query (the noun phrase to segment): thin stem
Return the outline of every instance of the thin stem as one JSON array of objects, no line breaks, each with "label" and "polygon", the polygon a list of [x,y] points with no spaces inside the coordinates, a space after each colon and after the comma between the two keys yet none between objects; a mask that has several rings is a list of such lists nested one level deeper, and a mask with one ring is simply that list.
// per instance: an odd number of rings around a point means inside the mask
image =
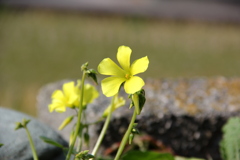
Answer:
[{"label": "thin stem", "polygon": [[35,147],[34,148],[34,143],[31,136],[29,131],[27,127],[24,127],[26,131],[28,137],[32,152],[34,160],[38,160],[38,158]]},{"label": "thin stem", "polygon": [[134,111],[131,121],[125,134],[122,140],[116,156],[114,160],[119,160],[120,157],[125,147],[126,143],[128,140],[128,138],[132,130],[134,123],[136,119],[137,114],[136,109],[136,107],[133,108],[135,108]]},{"label": "thin stem", "polygon": [[80,132],[81,136],[78,136],[78,143],[77,150],[75,151],[80,152],[82,148],[82,144],[83,140],[82,141],[83,136],[82,138],[82,132],[81,134]]},{"label": "thin stem", "polygon": [[117,95],[116,95],[112,98],[110,111],[105,122],[101,132],[97,141],[92,152],[92,155],[95,156],[98,151],[98,150],[100,146],[100,144],[101,144],[106,132],[110,122],[113,108],[114,104],[115,98]]},{"label": "thin stem", "polygon": [[78,112],[78,117],[76,127],[76,129],[74,133],[73,139],[71,144],[67,155],[66,160],[70,160],[73,149],[77,138],[81,123],[81,117],[83,109],[82,104],[83,104],[84,90],[84,83],[86,75],[85,71],[83,71],[83,74],[81,84],[81,89],[80,104]]},{"label": "thin stem", "polygon": [[[80,138],[78,135],[78,145],[76,151],[79,152],[81,151],[82,145],[82,135]],[[73,160],[79,160],[80,158],[75,157],[75,159]]]},{"label": "thin stem", "polygon": [[[77,152],[80,152],[82,150],[82,146],[84,141],[83,140],[83,131],[85,126],[86,125],[82,123],[83,126],[82,127],[81,131],[78,136],[78,141]],[[86,114],[85,113],[87,112],[83,112],[82,115],[82,121],[84,121],[85,123],[86,119]],[[77,159],[79,159],[78,157]]]}]

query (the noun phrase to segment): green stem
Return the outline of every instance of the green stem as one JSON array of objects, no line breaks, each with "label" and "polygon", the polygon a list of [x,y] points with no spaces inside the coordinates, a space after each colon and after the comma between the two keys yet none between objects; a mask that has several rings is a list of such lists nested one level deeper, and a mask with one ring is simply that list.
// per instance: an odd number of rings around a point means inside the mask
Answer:
[{"label": "green stem", "polygon": [[35,147],[34,148],[34,143],[31,136],[29,131],[27,127],[25,125],[24,129],[25,128],[29,141],[31,148],[34,160],[38,160],[38,158]]},{"label": "green stem", "polygon": [[115,97],[118,95],[116,95],[112,98],[110,111],[105,122],[101,132],[97,141],[92,152],[92,155],[95,156],[98,151],[98,150],[100,146],[100,144],[101,144],[106,132],[109,125],[111,119],[112,111],[114,105]]},{"label": "green stem", "polygon": [[[82,135],[80,138],[78,135],[78,145],[76,151],[79,152],[81,151],[82,145]],[[75,157],[75,159],[73,160],[80,160],[80,158]]]},{"label": "green stem", "polygon": [[83,74],[81,84],[81,93],[80,100],[80,104],[78,112],[78,117],[76,127],[76,129],[74,133],[73,139],[71,144],[67,155],[66,160],[70,160],[73,149],[77,138],[81,123],[81,117],[83,109],[82,105],[83,101],[84,93],[84,83],[86,75],[85,71],[83,71]]},{"label": "green stem", "polygon": [[136,119],[137,114],[136,109],[136,107],[133,108],[135,108],[134,111],[131,121],[125,134],[122,140],[116,156],[114,160],[119,160],[120,157],[123,151],[128,140],[130,134],[132,130],[134,123]]},{"label": "green stem", "polygon": [[81,136],[78,136],[78,141],[77,152],[80,152],[82,148],[82,140],[83,142],[82,137],[83,139],[82,134],[81,132]]}]

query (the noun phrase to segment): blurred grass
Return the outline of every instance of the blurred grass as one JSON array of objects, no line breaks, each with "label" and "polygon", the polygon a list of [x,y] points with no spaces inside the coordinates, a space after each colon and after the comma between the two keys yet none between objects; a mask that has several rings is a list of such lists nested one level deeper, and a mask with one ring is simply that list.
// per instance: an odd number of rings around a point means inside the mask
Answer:
[{"label": "blurred grass", "polygon": [[99,62],[104,58],[109,57],[115,60],[117,48],[121,45],[129,45],[133,50],[132,60],[147,55],[148,55],[150,60],[150,65],[148,70],[142,77],[152,77],[156,78],[167,77],[174,77],[224,76],[231,77],[240,75],[240,29],[239,25],[227,24],[217,24],[186,22],[162,21],[137,17],[129,17],[89,15],[77,13],[56,12],[35,10],[14,10],[0,9],[0,106],[4,106],[25,112],[32,115],[36,115],[36,96],[39,88],[45,84],[59,80],[69,78],[81,78],[80,65],[88,61],[91,68],[96,68]]}]

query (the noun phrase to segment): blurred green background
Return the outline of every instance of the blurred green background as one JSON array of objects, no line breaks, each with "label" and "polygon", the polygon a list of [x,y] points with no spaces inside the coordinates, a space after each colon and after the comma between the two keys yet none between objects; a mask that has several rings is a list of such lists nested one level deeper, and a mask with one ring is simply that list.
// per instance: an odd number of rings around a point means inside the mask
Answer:
[{"label": "blurred green background", "polygon": [[146,55],[149,56],[150,64],[148,71],[141,75],[145,78],[151,77],[156,78],[200,77],[212,77],[219,76],[234,77],[240,75],[240,26],[235,24],[213,23],[201,22],[161,20],[137,17],[103,15],[63,12],[55,12],[47,10],[30,10],[0,9],[0,106],[3,106],[22,111],[31,115],[36,116],[36,96],[41,86],[54,81],[71,78],[81,78],[81,73],[80,68],[83,63],[89,61],[89,67],[95,69],[100,61],[104,58],[109,57],[116,61],[116,54],[118,46],[122,45],[126,45],[131,47],[133,51],[132,60]]}]

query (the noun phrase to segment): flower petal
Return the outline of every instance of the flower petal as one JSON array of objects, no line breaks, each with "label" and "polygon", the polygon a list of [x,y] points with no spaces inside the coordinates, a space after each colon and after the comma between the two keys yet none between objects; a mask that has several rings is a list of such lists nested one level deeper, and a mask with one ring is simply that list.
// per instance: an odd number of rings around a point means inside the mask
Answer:
[{"label": "flower petal", "polygon": [[52,104],[48,105],[49,112],[53,112],[56,107],[56,104]]},{"label": "flower petal", "polygon": [[98,66],[98,71],[100,74],[107,75],[112,75],[117,76],[121,77],[120,76],[124,77],[125,75],[124,69],[123,71],[115,62],[113,62],[110,58],[106,58],[102,60]]},{"label": "flower petal", "polygon": [[78,88],[74,86],[74,82],[73,81],[71,82],[65,83],[63,86],[63,91],[66,98],[66,105],[69,107],[73,107],[75,103],[79,98],[79,96],[78,91],[77,93]]},{"label": "flower petal", "polygon": [[131,66],[131,74],[133,75],[137,75],[135,74],[141,73],[146,71],[148,67],[149,61],[147,56],[146,56],[144,57],[143,57],[134,61]]},{"label": "flower petal", "polygon": [[131,94],[132,94],[140,90],[145,84],[142,78],[138,77],[139,76],[134,76],[132,77],[128,80],[126,81],[124,85],[124,90],[125,88],[126,93]]},{"label": "flower petal", "polygon": [[67,104],[66,105],[71,108],[72,107],[78,107],[76,106],[74,105],[76,104],[80,104],[78,103],[80,98],[80,97],[81,96],[75,93],[71,93],[71,94],[67,99]]},{"label": "flower petal", "polygon": [[66,111],[66,107],[59,107],[54,110],[57,112],[62,113]]},{"label": "flower petal", "polygon": [[75,89],[74,84],[74,83],[72,80],[71,82],[65,83],[63,86],[63,92],[66,97],[69,97],[72,93],[72,91],[73,93]]},{"label": "flower petal", "polygon": [[114,96],[114,95],[118,93],[120,86],[126,79],[125,78],[117,77],[110,77],[103,79],[101,83],[103,94],[108,97]]},{"label": "flower petal", "polygon": [[89,84],[85,84],[84,89],[84,95],[83,102],[83,106],[87,105],[87,104],[92,102],[93,100],[99,96],[99,94],[97,90],[96,91],[95,87]]},{"label": "flower petal", "polygon": [[119,63],[124,70],[128,72],[130,71],[130,58],[132,50],[128,47],[126,46],[120,46],[118,49],[117,55],[117,59]]},{"label": "flower petal", "polygon": [[52,104],[51,104],[48,106],[49,110],[49,112],[53,112],[55,110],[57,112],[61,112],[59,113],[64,112],[66,111],[66,108],[63,102],[58,100],[59,99],[53,99]]},{"label": "flower petal", "polygon": [[55,91],[54,91],[51,97],[53,99],[58,99],[64,101],[65,99],[63,92],[61,90],[57,90]]}]

